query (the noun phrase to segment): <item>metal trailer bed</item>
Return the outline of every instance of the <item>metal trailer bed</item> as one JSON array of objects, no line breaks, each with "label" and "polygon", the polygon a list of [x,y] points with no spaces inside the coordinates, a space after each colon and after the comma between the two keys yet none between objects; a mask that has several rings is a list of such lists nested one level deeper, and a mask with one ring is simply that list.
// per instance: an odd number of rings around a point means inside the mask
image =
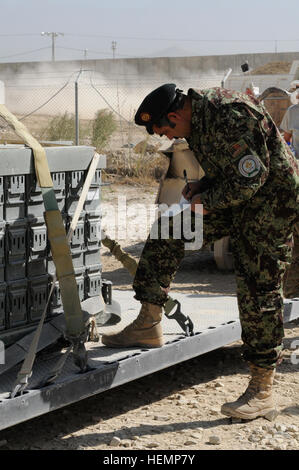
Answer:
[{"label": "metal trailer bed", "polygon": [[[89,357],[89,364],[92,369],[85,373],[79,373],[73,361],[72,355],[68,356],[60,375],[53,384],[41,388],[37,388],[42,379],[46,376],[64,351],[58,351],[46,354],[46,350],[39,354],[35,362],[32,376],[29,380],[29,385],[23,395],[10,399],[9,394],[13,387],[20,364],[0,376],[0,430],[33,418],[131,381],[203,354],[230,344],[240,339],[241,332],[236,297],[215,295],[205,296],[197,294],[179,294],[173,293],[173,297],[181,302],[183,312],[190,317],[194,324],[194,336],[186,337],[183,332],[175,321],[164,317],[162,322],[166,343],[162,348],[153,349],[137,348],[114,349],[105,347],[100,343],[86,343]],[[133,292],[129,291],[113,290],[113,297],[122,307],[121,322],[113,326],[104,326],[99,328],[100,333],[112,332],[126,325],[136,317],[139,309],[139,303],[133,297]],[[299,318],[299,299],[285,300],[284,321],[286,323]]]}]

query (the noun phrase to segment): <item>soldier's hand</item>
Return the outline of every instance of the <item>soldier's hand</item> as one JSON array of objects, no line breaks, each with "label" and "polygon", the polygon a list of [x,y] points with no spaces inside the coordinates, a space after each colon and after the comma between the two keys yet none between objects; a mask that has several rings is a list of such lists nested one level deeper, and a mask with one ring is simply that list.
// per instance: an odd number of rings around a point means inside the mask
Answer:
[{"label": "soldier's hand", "polygon": [[197,182],[193,182],[186,184],[186,185],[183,189],[182,194],[185,199],[190,200],[191,200],[194,195],[197,194],[198,194],[200,186],[200,181],[195,181]]},{"label": "soldier's hand", "polygon": [[[201,208],[196,207],[196,205],[202,205],[200,197],[200,195],[195,195],[192,197],[191,204],[191,210],[192,212],[199,213],[201,210]],[[203,216],[209,213],[203,206],[202,209]]]}]

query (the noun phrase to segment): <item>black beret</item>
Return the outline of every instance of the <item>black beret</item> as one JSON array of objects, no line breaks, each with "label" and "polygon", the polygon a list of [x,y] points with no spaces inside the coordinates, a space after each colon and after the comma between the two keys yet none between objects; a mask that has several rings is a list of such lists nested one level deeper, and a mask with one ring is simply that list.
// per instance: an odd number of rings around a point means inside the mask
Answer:
[{"label": "black beret", "polygon": [[176,90],[176,84],[164,84],[153,91],[145,97],[138,109],[135,116],[135,124],[145,126],[147,130],[150,134],[153,134],[152,126],[163,116],[167,113],[168,110],[175,100],[177,95]]}]

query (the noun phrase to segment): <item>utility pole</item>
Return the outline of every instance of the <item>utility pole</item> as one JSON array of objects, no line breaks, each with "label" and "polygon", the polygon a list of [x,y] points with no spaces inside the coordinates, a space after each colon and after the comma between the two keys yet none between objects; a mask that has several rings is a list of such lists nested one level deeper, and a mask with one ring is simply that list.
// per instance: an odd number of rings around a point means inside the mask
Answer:
[{"label": "utility pole", "polygon": [[79,137],[80,139],[79,130],[79,112],[78,93],[78,85],[79,79],[82,73],[85,72],[90,72],[93,70],[84,69],[80,69],[80,71],[79,71],[75,81],[75,145],[78,146],[79,144]]},{"label": "utility pole", "polygon": [[55,40],[58,35],[64,36],[64,33],[58,32],[42,32],[41,35],[44,36],[51,36],[52,40],[52,60],[54,63],[55,59]]},{"label": "utility pole", "polygon": [[75,145],[78,146],[79,144],[79,116],[78,97],[78,81],[80,76],[82,72],[82,68],[79,72],[77,77],[75,81]]},{"label": "utility pole", "polygon": [[115,53],[117,42],[116,41],[112,41],[112,46],[113,56],[113,60],[115,57]]},{"label": "utility pole", "polygon": [[84,49],[84,60],[87,60],[87,55],[88,49]]}]

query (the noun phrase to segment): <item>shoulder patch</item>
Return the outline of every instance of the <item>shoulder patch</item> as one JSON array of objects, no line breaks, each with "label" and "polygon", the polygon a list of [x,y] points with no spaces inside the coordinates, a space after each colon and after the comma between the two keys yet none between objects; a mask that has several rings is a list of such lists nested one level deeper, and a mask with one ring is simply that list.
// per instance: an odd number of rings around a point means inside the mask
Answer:
[{"label": "shoulder patch", "polygon": [[256,176],[259,172],[261,168],[261,164],[259,159],[256,156],[252,155],[246,155],[240,159],[238,166],[239,171],[242,176],[249,178]]},{"label": "shoulder patch", "polygon": [[236,158],[248,148],[248,146],[244,140],[242,139],[241,139],[230,146],[230,152],[235,160],[235,158]]}]

